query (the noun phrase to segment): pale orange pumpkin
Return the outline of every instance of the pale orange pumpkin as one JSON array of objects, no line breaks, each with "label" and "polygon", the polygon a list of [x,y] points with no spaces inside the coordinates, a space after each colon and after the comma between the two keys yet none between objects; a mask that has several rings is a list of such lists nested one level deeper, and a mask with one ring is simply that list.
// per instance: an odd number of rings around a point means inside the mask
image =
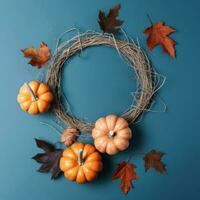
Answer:
[{"label": "pale orange pumpkin", "polygon": [[48,86],[45,84],[38,81],[31,81],[31,82],[23,84],[20,89],[17,98],[17,100],[22,110],[23,110],[33,115],[45,112],[49,109],[50,105],[53,100],[53,95]]},{"label": "pale orange pumpkin", "polygon": [[101,159],[101,155],[100,154],[93,145],[89,144],[79,143],[81,142],[76,142],[71,146],[64,151],[62,156],[60,160],[60,168],[64,173],[65,177],[70,180],[75,181],[81,184],[87,182],[92,181],[97,177],[98,173],[102,170],[103,166]]},{"label": "pale orange pumpkin", "polygon": [[116,154],[118,151],[122,151],[128,148],[129,144],[129,140],[130,140],[132,136],[132,132],[128,125],[127,121],[121,117],[120,117],[113,115],[109,115],[101,118],[96,121],[94,129],[92,131],[92,136],[94,139],[94,144],[97,149],[98,150],[103,153],[108,153],[106,154],[112,155]]}]

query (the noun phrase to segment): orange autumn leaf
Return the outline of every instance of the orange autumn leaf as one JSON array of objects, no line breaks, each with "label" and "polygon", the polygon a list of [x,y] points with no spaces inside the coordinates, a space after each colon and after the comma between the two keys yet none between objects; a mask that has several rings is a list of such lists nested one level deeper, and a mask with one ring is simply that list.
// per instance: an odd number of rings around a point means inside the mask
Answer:
[{"label": "orange autumn leaf", "polygon": [[128,192],[129,192],[132,187],[133,189],[132,180],[137,180],[138,178],[136,173],[134,169],[135,167],[136,166],[130,163],[124,162],[123,162],[119,164],[112,177],[113,181],[115,179],[120,179],[121,181],[120,187],[122,191],[124,194],[128,194]]},{"label": "orange autumn leaf", "polygon": [[168,37],[168,35],[176,31],[172,28],[168,26],[165,26],[163,22],[158,22],[156,23],[144,30],[144,34],[148,35],[147,44],[148,50],[151,51],[152,51],[153,48],[158,45],[161,45],[163,49],[163,51],[170,55],[171,57],[175,57],[175,51],[174,46],[176,43],[175,41]]},{"label": "orange autumn leaf", "polygon": [[35,66],[39,68],[40,68],[47,64],[48,60],[50,59],[51,55],[50,51],[47,45],[43,42],[39,45],[41,46],[37,49],[33,47],[29,48],[24,48],[26,49],[20,50],[23,52],[24,56],[25,57],[30,58],[29,64],[33,65],[31,66]]},{"label": "orange autumn leaf", "polygon": [[145,169],[146,172],[149,168],[153,168],[162,173],[166,172],[166,168],[164,163],[162,162],[161,161],[162,158],[165,154],[161,152],[158,152],[154,150],[152,150],[146,154],[143,159],[144,159],[145,163],[144,165]]}]

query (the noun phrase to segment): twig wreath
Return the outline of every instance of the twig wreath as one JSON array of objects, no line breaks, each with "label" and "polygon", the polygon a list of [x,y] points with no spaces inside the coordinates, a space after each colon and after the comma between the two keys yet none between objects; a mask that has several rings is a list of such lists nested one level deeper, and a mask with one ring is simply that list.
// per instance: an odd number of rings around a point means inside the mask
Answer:
[{"label": "twig wreath", "polygon": [[[101,11],[99,13],[99,24],[104,33],[89,31],[81,33],[75,28],[65,32],[59,37],[54,55],[53,55],[46,74],[46,82],[44,83],[35,80],[28,83],[23,84],[19,91],[17,99],[21,109],[32,115],[40,114],[45,112],[52,106],[54,112],[58,119],[63,122],[67,127],[61,135],[60,140],[66,147],[66,150],[58,149],[53,145],[43,140],[36,139],[36,145],[45,151],[37,154],[32,158],[42,165],[37,170],[42,173],[47,172],[52,172],[52,179],[57,179],[63,172],[67,179],[81,183],[92,181],[96,178],[98,174],[103,168],[103,163],[101,153],[105,153],[113,155],[128,148],[132,135],[132,131],[129,126],[132,123],[145,111],[150,110],[148,107],[155,93],[163,86],[165,79],[160,84],[160,75],[153,69],[148,58],[142,48],[126,35],[125,31],[120,27],[124,21],[117,19],[119,13],[120,5],[117,5],[109,11],[108,15]],[[108,46],[113,48],[117,51],[119,56],[132,68],[137,77],[138,82],[137,89],[134,96],[134,102],[127,111],[118,116],[112,114],[100,118],[94,123],[79,119],[71,112],[68,104],[66,108],[63,102],[63,97],[67,98],[64,94],[61,83],[62,69],[69,59],[85,49],[93,46]],[[145,30],[144,33],[150,35],[147,43],[149,50],[159,43],[161,44],[165,52],[174,58],[175,54],[174,46],[176,42],[167,37],[170,33],[176,31],[169,26],[165,26],[163,22],[158,22]],[[133,154],[130,155],[127,161],[122,161],[112,175],[112,179],[120,179],[121,183],[120,187],[123,193],[127,194],[133,186],[132,181],[138,178],[134,164],[130,163]],[[31,58],[29,64],[40,68],[46,65],[51,56],[48,46],[42,41],[39,49],[31,48],[22,49],[25,57]],[[164,155],[162,152],[151,150],[143,156],[145,172],[151,167],[162,173],[166,172],[165,164],[161,160]],[[78,33],[69,40],[60,43],[60,40],[64,34],[74,30]],[[94,145],[75,141],[77,137],[89,137],[94,139]],[[120,30],[124,35],[126,40],[119,39],[114,35]]]},{"label": "twig wreath", "polygon": [[71,40],[63,42],[56,50],[54,56],[47,72],[46,81],[47,85],[49,85],[54,95],[55,99],[53,109],[57,117],[65,123],[70,127],[76,128],[82,132],[90,132],[94,127],[94,123],[90,123],[76,118],[76,117],[69,115],[65,110],[62,104],[61,97],[63,93],[61,85],[61,76],[62,68],[64,64],[71,57],[75,55],[86,48],[96,46],[100,46],[104,45],[112,47],[116,49],[121,57],[129,64],[131,68],[135,71],[139,81],[139,86],[136,92],[138,95],[136,101],[136,105],[131,107],[128,111],[121,115],[122,119],[123,118],[130,124],[143,112],[148,105],[154,93],[156,88],[153,81],[152,73],[152,69],[149,61],[146,55],[143,50],[132,41],[130,42],[116,39],[113,34],[108,34],[90,31],[76,35]]}]

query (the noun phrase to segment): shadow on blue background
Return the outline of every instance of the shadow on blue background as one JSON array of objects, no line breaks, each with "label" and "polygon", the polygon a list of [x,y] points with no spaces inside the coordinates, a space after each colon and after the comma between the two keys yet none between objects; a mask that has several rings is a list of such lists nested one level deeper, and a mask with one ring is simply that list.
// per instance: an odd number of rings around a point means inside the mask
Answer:
[{"label": "shadow on blue background", "polygon": [[[86,198],[90,200],[110,199],[115,200],[124,198],[141,200],[148,199],[157,200],[200,199],[199,189],[200,167],[199,153],[200,149],[199,142],[200,138],[198,129],[200,100],[199,89],[199,41],[200,29],[198,21],[200,16],[199,11],[200,4],[198,0],[185,1],[143,0],[123,1],[87,0],[83,1],[71,0],[48,1],[44,0],[27,1],[23,0],[0,0],[0,53],[1,57],[0,78],[0,89],[1,93],[0,116],[1,125],[0,130],[1,137],[0,144],[0,200],[6,200],[29,199],[27,200],[44,199],[52,200],[59,199],[81,199]],[[176,42],[177,58],[173,59],[163,53],[160,47],[155,48],[149,56],[155,68],[168,78],[159,94],[166,102],[168,109],[167,113],[149,113],[145,115],[141,122],[133,126],[134,135],[132,148],[113,157],[104,156],[105,164],[104,171],[94,183],[80,185],[63,179],[51,182],[49,174],[40,174],[35,171],[39,166],[30,158],[39,151],[35,146],[33,138],[45,139],[52,142],[59,141],[59,136],[54,130],[39,123],[44,122],[55,125],[54,117],[50,114],[46,114],[38,116],[30,116],[22,111],[17,104],[16,99],[19,87],[25,82],[34,79],[41,79],[46,70],[45,68],[39,70],[28,65],[27,60],[23,58],[20,49],[33,45],[38,46],[41,41],[45,41],[53,51],[58,36],[67,29],[76,26],[82,31],[89,30],[98,30],[97,17],[99,9],[107,10],[118,2],[122,4],[120,16],[125,22],[123,27],[130,36],[139,40],[141,45],[146,49],[145,43],[146,39],[142,32],[150,24],[145,14],[149,13],[153,21],[163,20],[169,25],[173,27],[178,31],[171,36]],[[68,96],[71,107],[76,116],[93,121],[99,117],[111,113],[119,114],[128,108],[132,102],[131,92],[135,91],[136,81],[131,70],[118,56],[115,50],[105,47],[86,49],[81,57],[77,56],[70,60],[63,72],[63,80],[64,92]],[[168,175],[162,175],[151,169],[148,173],[144,173],[143,162],[141,156],[134,156],[131,161],[137,166],[136,170],[140,179],[134,183],[134,188],[125,198],[119,189],[119,181],[111,181],[111,175],[113,170],[120,161],[127,158],[131,151],[146,152],[152,148],[166,152],[164,161],[167,165]]]}]

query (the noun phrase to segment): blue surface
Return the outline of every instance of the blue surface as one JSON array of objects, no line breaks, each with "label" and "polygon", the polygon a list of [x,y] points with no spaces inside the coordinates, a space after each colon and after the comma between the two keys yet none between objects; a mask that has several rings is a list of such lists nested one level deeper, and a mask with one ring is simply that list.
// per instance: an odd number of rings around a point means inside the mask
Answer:
[{"label": "blue surface", "polygon": [[[149,55],[156,69],[168,78],[166,83],[159,93],[166,103],[168,108],[166,113],[147,113],[142,121],[133,127],[135,135],[133,149],[137,152],[145,152],[153,148],[167,153],[163,160],[167,165],[168,175],[162,175],[151,169],[148,173],[144,172],[142,157],[136,156],[131,160],[137,167],[139,180],[134,183],[135,187],[125,199],[147,200],[159,200],[200,199],[200,186],[199,182],[200,174],[199,143],[200,137],[198,128],[199,124],[199,110],[200,104],[199,85],[200,75],[199,58],[199,42],[200,28],[198,20],[200,16],[199,8],[200,4],[198,0],[183,1],[179,0],[150,0],[119,1],[85,0],[52,1],[42,0],[18,1],[0,0],[0,53],[1,57],[0,68],[0,89],[1,93],[0,106],[0,200],[12,200],[25,199],[29,200],[42,199],[54,200],[59,199],[78,200],[85,199],[89,200],[112,199],[119,200],[125,198],[119,189],[119,181],[111,181],[111,174],[117,163],[127,157],[131,150],[119,154],[111,158],[105,157],[105,166],[104,171],[96,181],[89,184],[81,185],[68,181],[63,178],[57,181],[51,181],[49,174],[40,174],[35,171],[40,166],[30,158],[39,151],[35,146],[33,138],[47,139],[48,141],[55,142],[59,139],[54,130],[41,124],[41,121],[56,125],[53,116],[48,114],[31,117],[20,109],[16,101],[18,90],[22,83],[34,79],[40,79],[46,69],[38,70],[28,65],[27,60],[23,58],[20,49],[33,45],[38,46],[41,41],[45,41],[53,51],[57,37],[66,30],[74,26],[78,27],[83,31],[89,29],[99,30],[97,22],[98,9],[106,10],[120,1],[122,5],[120,17],[126,21],[123,26],[130,36],[139,40],[144,48],[146,38],[142,32],[149,24],[146,14],[150,14],[153,21],[163,20],[169,25],[175,27],[177,31],[171,37],[177,41],[177,58],[173,59],[162,52],[159,46]],[[103,114],[114,113],[119,114],[128,108],[132,101],[130,92],[135,91],[135,81],[132,71],[121,61],[116,52],[112,49],[102,47],[89,49],[84,52],[82,57],[77,56],[71,60],[63,75],[63,85],[73,110],[77,116],[93,121]],[[161,102],[156,98],[158,107]]]}]

